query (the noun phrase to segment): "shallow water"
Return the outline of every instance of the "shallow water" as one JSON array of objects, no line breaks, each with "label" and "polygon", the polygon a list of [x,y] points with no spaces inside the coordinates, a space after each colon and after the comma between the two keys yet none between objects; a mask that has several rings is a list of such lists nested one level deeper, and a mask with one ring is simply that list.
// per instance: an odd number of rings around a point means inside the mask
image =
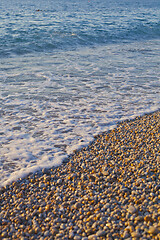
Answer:
[{"label": "shallow water", "polygon": [[11,11],[12,3],[7,5],[2,0],[0,34],[0,106],[0,179],[1,185],[40,168],[60,164],[64,158],[74,150],[87,144],[93,140],[93,136],[99,133],[115,127],[117,122],[132,117],[157,110],[160,102],[160,26],[159,20],[160,12],[160,5],[157,0],[147,4],[141,0],[136,3],[121,1],[121,3],[105,1],[83,1],[79,2],[71,1],[58,3],[58,1],[53,5],[52,1],[45,2],[41,1],[18,1]]}]

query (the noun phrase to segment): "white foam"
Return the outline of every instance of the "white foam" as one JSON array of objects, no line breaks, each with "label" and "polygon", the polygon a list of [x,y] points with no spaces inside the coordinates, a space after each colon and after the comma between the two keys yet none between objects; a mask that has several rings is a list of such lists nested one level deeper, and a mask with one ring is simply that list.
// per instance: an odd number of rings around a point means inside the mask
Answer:
[{"label": "white foam", "polygon": [[[139,45],[139,49],[150,47],[155,54],[146,57],[146,61],[144,61],[144,54],[128,50],[136,48],[136,43],[128,45],[114,45],[93,49],[82,49],[76,52],[68,52],[60,53],[55,56],[26,57],[22,62],[20,58],[6,60],[6,68],[9,61],[14,67],[14,60],[16,68],[6,74],[0,73],[1,104],[0,115],[0,138],[1,144],[0,149],[1,153],[0,164],[0,184],[4,185],[33,171],[39,170],[41,168],[55,166],[61,164],[63,159],[65,158],[75,150],[87,145],[94,139],[93,136],[101,132],[109,130],[116,126],[116,122],[147,113],[158,109],[160,101],[160,74],[158,64],[160,60],[156,45],[160,46],[160,41],[152,41],[145,44]],[[63,63],[56,65],[56,61]],[[46,65],[47,60],[50,64]],[[12,81],[8,80],[12,77]],[[32,63],[34,67],[32,70]]]}]

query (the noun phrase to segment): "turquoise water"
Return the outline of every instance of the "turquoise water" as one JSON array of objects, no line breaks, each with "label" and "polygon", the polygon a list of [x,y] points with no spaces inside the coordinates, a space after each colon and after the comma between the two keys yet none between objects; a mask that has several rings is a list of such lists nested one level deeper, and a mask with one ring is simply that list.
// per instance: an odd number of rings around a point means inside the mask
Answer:
[{"label": "turquoise water", "polygon": [[44,53],[58,51],[75,50],[80,47],[87,46],[94,47],[107,44],[132,41],[132,40],[159,39],[160,35],[160,22],[159,1],[133,1],[129,0],[117,1],[102,0],[100,1],[94,0],[88,1],[84,0],[80,1],[63,1],[41,1],[43,0],[26,1],[22,0],[8,1],[7,2],[2,0],[0,14],[0,30],[0,56],[5,57],[5,56],[22,55],[29,53],[46,52]]},{"label": "turquoise water", "polygon": [[138,115],[158,110],[160,101],[160,0],[143,1],[119,0],[63,1],[22,0],[8,1],[1,0],[0,5],[0,149],[1,153],[0,160],[0,183],[3,185],[10,181],[40,168],[60,164],[65,157],[72,153],[74,149],[78,149],[93,140],[93,136],[101,132],[115,127],[117,122],[129,118],[133,118]]}]

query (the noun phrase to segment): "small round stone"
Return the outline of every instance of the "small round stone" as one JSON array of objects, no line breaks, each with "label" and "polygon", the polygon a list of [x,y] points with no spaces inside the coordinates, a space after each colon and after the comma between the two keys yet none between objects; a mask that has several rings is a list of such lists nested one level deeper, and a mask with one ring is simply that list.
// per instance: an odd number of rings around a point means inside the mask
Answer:
[{"label": "small round stone", "polygon": [[100,231],[96,232],[96,236],[101,237],[106,235],[106,231],[102,230],[98,230]]},{"label": "small round stone", "polygon": [[136,213],[137,211],[137,209],[132,205],[131,204],[128,208],[128,212],[132,214]]},{"label": "small round stone", "polygon": [[149,234],[155,235],[159,233],[160,231],[158,227],[151,226],[148,231]]},{"label": "small round stone", "polygon": [[88,238],[88,240],[97,240],[97,236],[95,235],[89,235]]},{"label": "small round stone", "polygon": [[81,237],[79,235],[75,235],[74,238],[74,240],[81,240]]},{"label": "small round stone", "polygon": [[134,232],[131,233],[131,236],[135,238],[139,238],[141,236],[139,232],[134,231]]}]

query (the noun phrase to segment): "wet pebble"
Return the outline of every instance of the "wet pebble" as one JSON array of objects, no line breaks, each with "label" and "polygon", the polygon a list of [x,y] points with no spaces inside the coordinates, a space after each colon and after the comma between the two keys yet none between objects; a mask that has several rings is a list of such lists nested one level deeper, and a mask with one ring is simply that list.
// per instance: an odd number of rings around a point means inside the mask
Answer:
[{"label": "wet pebble", "polygon": [[0,193],[1,208],[0,215],[0,239],[7,240],[17,239],[46,240],[55,239],[66,240],[70,239],[75,240],[99,240],[104,239],[108,240],[125,239],[160,240],[160,197],[159,193],[160,187],[160,151],[160,136],[159,132],[160,126],[160,113],[158,111],[152,114],[147,114],[129,121],[128,120],[121,123],[114,129],[106,133],[101,134],[95,137],[95,141],[88,146],[76,151],[60,166],[49,169],[43,169],[42,171],[29,175],[23,179],[1,188]]}]

